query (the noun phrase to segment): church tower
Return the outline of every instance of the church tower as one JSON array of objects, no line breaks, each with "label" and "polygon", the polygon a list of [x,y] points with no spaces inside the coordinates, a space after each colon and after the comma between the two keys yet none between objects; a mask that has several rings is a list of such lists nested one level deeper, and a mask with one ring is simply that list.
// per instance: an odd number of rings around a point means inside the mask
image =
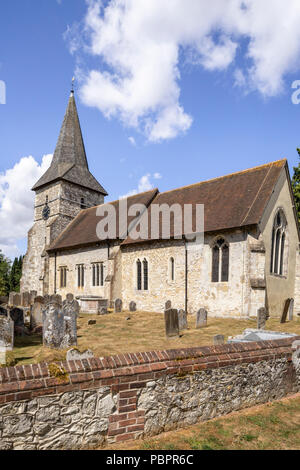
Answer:
[{"label": "church tower", "polygon": [[39,180],[32,189],[35,193],[34,224],[28,234],[28,243],[27,252],[24,258],[23,271],[21,282],[21,291],[27,291],[36,290],[40,296],[48,293],[48,268],[49,260],[46,249],[76,216],[81,210],[102,204],[107,193],[90,172],[88,165],[76,104],[74,94],[72,90],[66,112],[51,165],[44,175]]}]

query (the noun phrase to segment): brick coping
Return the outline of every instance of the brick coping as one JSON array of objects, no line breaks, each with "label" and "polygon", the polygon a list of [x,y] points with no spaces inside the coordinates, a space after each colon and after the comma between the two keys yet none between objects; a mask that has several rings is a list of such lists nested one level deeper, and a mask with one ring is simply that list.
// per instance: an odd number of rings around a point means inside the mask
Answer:
[{"label": "brick coping", "polygon": [[58,377],[51,376],[48,363],[31,364],[5,368],[0,368],[0,405],[7,402],[30,399],[39,396],[63,393],[68,391],[94,389],[105,386],[111,386],[113,394],[121,391],[138,389],[146,386],[146,382],[167,375],[175,374],[182,376],[199,371],[225,367],[245,363],[254,363],[260,361],[284,358],[291,362],[292,354],[291,344],[296,340],[300,340],[300,336],[295,337],[269,341],[227,344],[218,346],[209,346],[181,349],[128,353],[99,358],[93,358],[71,361],[55,362],[65,374]]}]

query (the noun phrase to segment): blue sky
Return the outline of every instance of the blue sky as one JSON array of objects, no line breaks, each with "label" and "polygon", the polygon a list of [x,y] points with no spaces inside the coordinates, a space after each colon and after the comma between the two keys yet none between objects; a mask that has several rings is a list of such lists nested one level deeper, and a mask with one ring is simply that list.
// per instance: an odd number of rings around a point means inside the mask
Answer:
[{"label": "blue sky", "polygon": [[[152,10],[145,13],[133,0],[118,0],[117,4],[129,5],[128,14],[104,1],[100,10],[97,1],[71,0],[3,0],[0,6],[0,80],[4,81],[7,89],[6,104],[0,104],[0,224],[6,228],[0,239],[0,248],[10,256],[24,252],[26,248],[25,234],[32,222],[32,197],[29,191],[33,179],[39,175],[42,156],[53,153],[69,95],[72,76],[76,75],[76,98],[91,172],[108,191],[110,200],[139,189],[156,186],[162,191],[186,185],[286,157],[291,168],[299,163],[296,148],[300,146],[300,105],[291,104],[292,82],[300,78],[299,6],[291,0],[291,8],[283,9],[283,14],[295,18],[295,27],[289,23],[289,34],[280,29],[282,15],[280,3],[276,3],[272,31],[279,24],[274,36],[267,35],[269,24],[262,25],[264,35],[253,27],[255,14],[262,16],[260,4],[265,3],[263,11],[267,19],[269,14],[265,0],[256,5],[256,0],[244,2],[249,8],[249,23],[242,22],[237,12],[233,11],[225,26],[215,17],[210,29],[200,34],[189,15],[181,16],[182,0],[175,0],[174,23],[165,25],[163,8],[158,9],[159,2],[153,0]],[[115,31],[108,12],[118,15],[123,31]],[[211,19],[208,0],[201,18],[206,25]],[[182,31],[179,18],[187,24],[187,31]],[[148,72],[143,70],[147,64],[147,56],[151,66]],[[112,32],[118,38],[111,41]],[[32,157],[20,164],[21,159]],[[90,76],[92,69],[97,75]],[[220,7],[220,18],[224,16]]]}]

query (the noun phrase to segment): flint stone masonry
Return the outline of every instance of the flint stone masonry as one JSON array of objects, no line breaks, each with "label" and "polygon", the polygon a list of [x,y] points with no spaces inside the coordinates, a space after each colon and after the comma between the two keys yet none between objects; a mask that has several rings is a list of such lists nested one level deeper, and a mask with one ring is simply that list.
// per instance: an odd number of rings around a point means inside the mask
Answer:
[{"label": "flint stone masonry", "polygon": [[167,310],[166,310],[164,315],[165,321],[165,326],[166,336],[168,337],[179,336],[179,325],[178,310],[176,309],[169,309]]},{"label": "flint stone masonry", "polygon": [[238,410],[277,399],[300,391],[300,369],[298,365],[298,349],[295,345],[300,337],[270,341],[266,341],[197,348],[118,355],[104,358],[93,358],[57,363],[66,372],[65,376],[56,378],[50,375],[51,368],[45,363],[4,368],[0,368],[0,437],[1,449],[74,449],[98,447],[106,443],[120,442],[144,436],[152,436],[162,432],[214,418]]},{"label": "flint stone masonry", "polygon": [[196,317],[196,329],[198,329],[207,326],[207,315],[208,317],[207,311],[203,308],[202,308],[197,312]]}]

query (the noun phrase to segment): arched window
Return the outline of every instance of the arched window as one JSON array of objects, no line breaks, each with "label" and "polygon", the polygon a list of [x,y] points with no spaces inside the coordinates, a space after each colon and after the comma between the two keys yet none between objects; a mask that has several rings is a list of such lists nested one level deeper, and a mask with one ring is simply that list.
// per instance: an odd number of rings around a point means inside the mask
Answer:
[{"label": "arched window", "polygon": [[283,275],[284,273],[284,264],[286,239],[287,223],[286,218],[282,210],[280,209],[275,216],[273,225],[272,234],[271,262],[270,271],[272,274]]},{"label": "arched window", "polygon": [[140,260],[137,260],[137,290],[142,290],[142,265]]},{"label": "arched window", "polygon": [[229,276],[229,245],[224,238],[219,238],[214,244],[212,248],[212,282],[228,282]]},{"label": "arched window", "polygon": [[173,257],[171,257],[169,263],[169,276],[171,281],[174,281],[175,279],[175,262]]},{"label": "arched window", "polygon": [[144,282],[144,290],[148,291],[148,262],[145,258],[143,261],[143,266]]}]

